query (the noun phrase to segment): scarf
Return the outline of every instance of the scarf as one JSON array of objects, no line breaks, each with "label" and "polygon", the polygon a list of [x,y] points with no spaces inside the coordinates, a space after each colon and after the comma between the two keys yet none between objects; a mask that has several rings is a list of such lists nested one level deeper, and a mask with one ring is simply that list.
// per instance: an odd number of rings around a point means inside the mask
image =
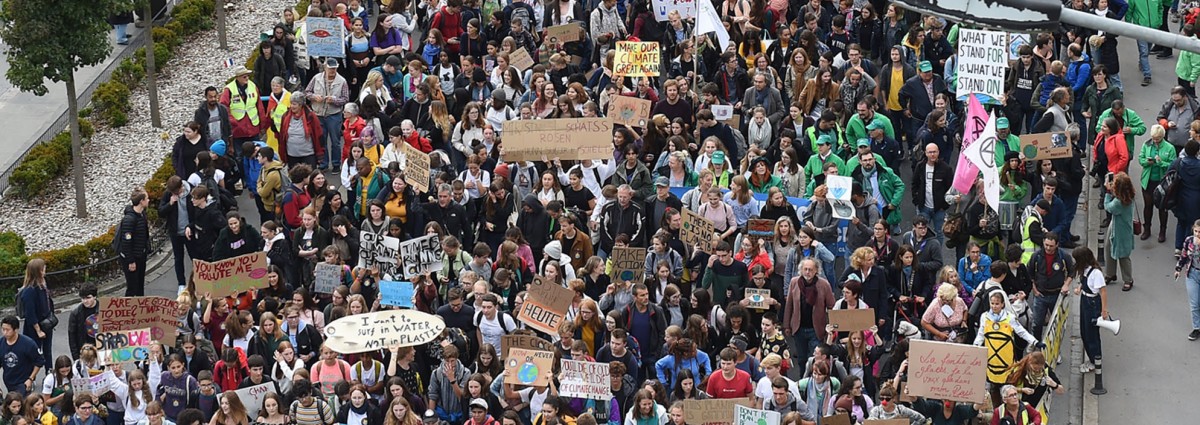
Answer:
[{"label": "scarf", "polygon": [[763,90],[755,90],[756,102],[757,105],[769,109],[768,106],[769,99],[768,96],[769,91],[765,89]]}]

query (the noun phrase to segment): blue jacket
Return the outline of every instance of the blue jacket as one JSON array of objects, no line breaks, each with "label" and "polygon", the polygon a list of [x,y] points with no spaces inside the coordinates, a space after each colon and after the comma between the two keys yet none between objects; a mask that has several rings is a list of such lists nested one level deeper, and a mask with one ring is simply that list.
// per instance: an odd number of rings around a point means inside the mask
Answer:
[{"label": "blue jacket", "polygon": [[[47,292],[46,288],[38,286],[29,286],[31,287],[19,290],[19,301],[26,316],[27,316],[23,322],[23,329],[21,333],[35,339],[37,334],[34,325],[53,314],[52,307]],[[48,337],[50,332],[46,332]]]},{"label": "blue jacket", "polygon": [[1061,86],[1065,87],[1070,85],[1070,82],[1066,79],[1049,73],[1044,75],[1041,81],[1040,89],[1039,102],[1042,106],[1046,106],[1052,91],[1056,88]]},{"label": "blue jacket", "polygon": [[973,293],[991,277],[990,268],[993,260],[986,254],[980,254],[980,259],[978,268],[974,271],[969,270],[969,257],[965,256],[958,261],[957,270],[962,284],[968,293]]},{"label": "blue jacket", "polygon": [[1076,99],[1076,104],[1079,104],[1084,95],[1084,89],[1092,82],[1091,73],[1091,58],[1085,51],[1081,60],[1070,62],[1067,66],[1066,80],[1069,82]]},{"label": "blue jacket", "polygon": [[[256,156],[247,158],[243,155],[241,168],[243,173],[244,185],[252,194],[257,195],[257,183],[258,179],[261,174],[262,165],[258,161]],[[260,141],[253,142],[260,148],[267,147],[267,143]],[[279,157],[276,154],[276,159]]]},{"label": "blue jacket", "polygon": [[674,355],[669,355],[662,358],[655,362],[655,368],[657,377],[663,384],[674,388],[676,383],[675,380],[681,369],[687,369],[692,372],[692,376],[698,379],[709,376],[713,371],[709,356],[702,350],[696,350],[696,357],[678,361]]},{"label": "blue jacket", "polygon": [[[1052,231],[1059,235],[1067,235],[1070,229],[1070,223],[1065,220],[1067,213],[1066,204],[1059,196],[1055,195],[1051,202],[1052,207],[1048,214],[1042,215],[1043,225],[1048,231]],[[1038,193],[1031,196],[1031,201],[1029,205],[1033,205],[1043,199],[1043,193]]]}]

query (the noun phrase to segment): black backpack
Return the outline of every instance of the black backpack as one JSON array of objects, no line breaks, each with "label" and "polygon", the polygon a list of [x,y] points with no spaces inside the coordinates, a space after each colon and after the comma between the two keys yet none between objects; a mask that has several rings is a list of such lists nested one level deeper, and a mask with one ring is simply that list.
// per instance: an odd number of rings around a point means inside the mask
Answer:
[{"label": "black backpack", "polygon": [[223,214],[237,208],[237,203],[232,193],[227,189],[219,185],[215,178],[215,171],[211,174],[203,171],[198,171],[197,174],[201,180],[201,185],[205,186]]},{"label": "black backpack", "polygon": [[1175,208],[1177,201],[1177,197],[1180,181],[1177,169],[1172,166],[1163,177],[1156,188],[1153,193],[1153,204],[1157,207],[1163,210],[1170,210]]}]

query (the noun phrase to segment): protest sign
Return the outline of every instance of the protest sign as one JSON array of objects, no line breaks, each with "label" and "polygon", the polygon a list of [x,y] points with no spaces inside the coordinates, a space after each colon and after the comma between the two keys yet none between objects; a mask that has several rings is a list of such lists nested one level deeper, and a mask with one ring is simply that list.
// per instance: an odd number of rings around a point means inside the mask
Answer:
[{"label": "protest sign", "polygon": [[304,19],[305,33],[305,42],[309,57],[332,57],[341,58],[345,57],[346,33],[345,22],[338,18],[327,18],[312,17]]},{"label": "protest sign", "polygon": [[524,47],[521,47],[510,54],[510,65],[511,65],[519,70],[523,71],[532,67],[536,64],[535,63],[529,53]]},{"label": "protest sign", "polygon": [[152,332],[148,327],[143,329],[122,331],[106,333],[96,333],[97,354],[103,364],[110,364],[147,359],[149,346],[153,343]]},{"label": "protest sign", "polygon": [[259,410],[267,394],[275,392],[275,384],[271,382],[267,382],[262,384],[236,390],[235,392],[238,398],[246,409],[247,413],[250,418],[257,418]]},{"label": "protest sign", "polygon": [[1004,94],[1006,70],[1008,66],[1008,36],[1005,32],[963,29],[959,36],[956,97],[962,98],[975,93],[983,94],[997,100]]},{"label": "protest sign", "polygon": [[653,106],[651,101],[630,96],[617,95],[610,98],[609,112],[608,114],[614,124],[619,124],[629,127],[640,127],[645,128],[650,118],[650,112]]},{"label": "protest sign", "polygon": [[764,241],[773,241],[775,221],[767,219],[749,219],[746,226],[747,234],[758,238]]},{"label": "protest sign", "polygon": [[180,307],[176,301],[162,297],[149,296],[151,297],[104,297],[100,298],[97,316],[98,332],[103,333],[114,333],[119,331],[149,328],[153,339],[167,346],[175,346],[179,317],[181,316]]},{"label": "protest sign", "polygon": [[854,425],[851,421],[848,413],[843,413],[830,416],[826,416],[822,418],[820,423],[823,425]]},{"label": "protest sign", "polygon": [[768,309],[769,307],[767,300],[771,295],[769,289],[762,289],[747,287],[744,291],[744,298],[749,302],[748,308],[757,309]]},{"label": "protest sign", "polygon": [[573,300],[575,293],[571,290],[554,283],[545,281],[539,277],[535,277],[534,281],[528,288],[528,295],[517,315],[517,319],[527,324],[528,326],[551,335],[556,335],[558,326],[564,319]]},{"label": "protest sign", "polygon": [[845,176],[827,176],[825,184],[829,190],[829,196],[826,198],[830,205],[832,214],[834,218],[843,219],[852,219],[855,215],[855,207],[850,199],[852,194],[853,181],[851,177]]},{"label": "protest sign", "polygon": [[[1031,161],[1045,159],[1053,159],[1068,158],[1073,155],[1072,146],[1069,144],[1065,133],[1057,132],[1059,133],[1048,133],[1028,134],[1019,136],[1020,152],[1024,154],[1026,161]],[[1008,143],[1005,141],[997,141],[997,143]]]},{"label": "protest sign", "polygon": [[503,159],[507,162],[526,161],[539,161],[544,157],[565,160],[588,160],[612,159],[612,124],[610,118],[566,118],[547,120],[511,120],[504,123],[502,145],[504,149]]},{"label": "protest sign", "polygon": [[660,75],[661,54],[658,42],[641,42],[619,41],[616,44],[616,53],[614,64],[613,74],[619,76],[648,77],[655,77]]},{"label": "protest sign", "polygon": [[91,394],[91,388],[89,382],[90,382],[89,378],[77,378],[79,377],[71,379],[72,392],[77,395],[80,394]]},{"label": "protest sign", "polygon": [[102,395],[109,391],[114,387],[115,383],[119,381],[112,370],[107,370],[96,376],[89,377],[89,390],[92,395]]},{"label": "protest sign", "polygon": [[974,403],[983,403],[987,395],[987,351],[985,347],[924,340],[912,340],[910,344],[909,365],[909,378],[908,382],[910,394],[934,399],[960,401]]},{"label": "protest sign", "polygon": [[505,378],[504,383],[509,384],[544,386],[549,382],[555,356],[552,351],[540,351],[512,348],[507,354],[505,362]]},{"label": "protest sign", "polygon": [[431,180],[430,173],[430,156],[406,143],[401,143],[402,151],[405,156],[406,162],[404,173],[404,181],[413,187],[416,194],[428,192]]},{"label": "protest sign", "polygon": [[734,115],[734,109],[732,105],[711,105],[710,108],[714,116],[714,119],[718,121],[725,121],[731,119]]},{"label": "protest sign", "polygon": [[445,324],[441,317],[415,310],[408,309],[373,312],[344,317],[326,325],[324,331],[326,339],[325,344],[333,351],[343,354],[350,354],[395,347],[415,346],[432,341],[445,329]]},{"label": "protest sign", "polygon": [[863,422],[863,425],[910,425],[910,420],[906,418],[897,418],[895,419],[869,419]]},{"label": "protest sign", "polygon": [[685,207],[682,211],[683,215],[679,238],[687,246],[692,246],[699,245],[702,251],[706,250],[715,232],[715,226],[711,221],[701,215],[694,212]]},{"label": "protest sign", "polygon": [[428,273],[441,271],[443,266],[442,260],[443,252],[441,242],[435,233],[418,238],[407,240],[400,244],[400,256],[404,277],[409,279]]},{"label": "protest sign", "polygon": [[781,421],[781,416],[779,412],[757,409],[735,404],[734,409],[734,414],[733,425],[779,425]]},{"label": "protest sign", "polygon": [[1019,59],[1019,48],[1023,45],[1031,44],[1030,41],[1031,38],[1029,34],[1017,33],[1008,33],[1008,59],[1011,61],[1015,61]]},{"label": "protest sign", "polygon": [[669,13],[673,11],[679,13],[680,17],[685,20],[696,17],[697,7],[694,0],[652,0],[652,7],[656,21],[661,22],[667,22],[669,19]]},{"label": "protest sign", "polygon": [[910,403],[916,401],[917,397],[914,396],[910,393],[906,382],[901,382],[897,392],[899,402],[906,402]]},{"label": "protest sign", "polygon": [[574,22],[545,28],[547,32],[546,39],[548,42],[553,44],[577,41],[580,39],[580,26]]},{"label": "protest sign", "polygon": [[342,283],[343,277],[343,266],[335,264],[322,263],[316,264],[314,271],[315,275],[313,287],[313,292],[327,294],[332,294],[336,287]]},{"label": "protest sign", "polygon": [[360,232],[360,257],[368,268],[378,267],[381,276],[390,277],[398,277],[399,269],[397,262],[400,239],[372,232]]},{"label": "protest sign", "polygon": [[864,309],[851,309],[829,310],[829,323],[835,327],[840,332],[850,332],[870,329],[872,326],[876,325],[875,313],[873,308],[868,308]]},{"label": "protest sign", "polygon": [[530,335],[503,335],[501,338],[501,354],[507,353],[511,348],[518,348],[530,350],[553,351],[554,347],[549,341]]},{"label": "protest sign", "polygon": [[610,256],[612,274],[610,276],[613,281],[627,281],[635,283],[641,283],[644,277],[645,265],[647,253],[645,248],[623,247],[614,247]]},{"label": "protest sign", "polygon": [[559,392],[561,396],[584,399],[603,400],[610,400],[612,396],[608,363],[580,361],[561,359]]},{"label": "protest sign", "polygon": [[216,299],[232,296],[253,289],[264,288],[268,286],[267,273],[267,262],[265,252],[256,252],[227,259],[211,262],[193,259],[193,276],[197,294],[211,294]]},{"label": "protest sign", "polygon": [[392,306],[413,308],[413,299],[415,292],[414,284],[412,282],[400,281],[389,281],[383,280],[379,282],[380,304],[386,306]]},{"label": "protest sign", "polygon": [[731,424],[733,421],[735,406],[752,407],[753,405],[748,398],[737,398],[735,399],[707,399],[703,400],[689,399],[682,400],[686,417],[686,423],[693,425],[704,425]]}]

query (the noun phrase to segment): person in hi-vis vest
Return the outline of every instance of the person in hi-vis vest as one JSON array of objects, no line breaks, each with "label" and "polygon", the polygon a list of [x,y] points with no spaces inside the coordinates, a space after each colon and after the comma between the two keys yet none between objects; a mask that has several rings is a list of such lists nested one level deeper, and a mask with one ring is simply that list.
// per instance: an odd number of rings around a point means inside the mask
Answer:
[{"label": "person in hi-vis vest", "polygon": [[1019,336],[1032,346],[1040,345],[1034,335],[1028,332],[1005,306],[1005,294],[1000,291],[994,291],[989,297],[990,310],[981,317],[980,326],[974,341],[974,345],[987,347],[987,376],[991,401],[993,408],[998,407],[1002,401],[999,390],[1006,383],[1007,371],[1017,357],[1014,349],[1015,337]]}]

